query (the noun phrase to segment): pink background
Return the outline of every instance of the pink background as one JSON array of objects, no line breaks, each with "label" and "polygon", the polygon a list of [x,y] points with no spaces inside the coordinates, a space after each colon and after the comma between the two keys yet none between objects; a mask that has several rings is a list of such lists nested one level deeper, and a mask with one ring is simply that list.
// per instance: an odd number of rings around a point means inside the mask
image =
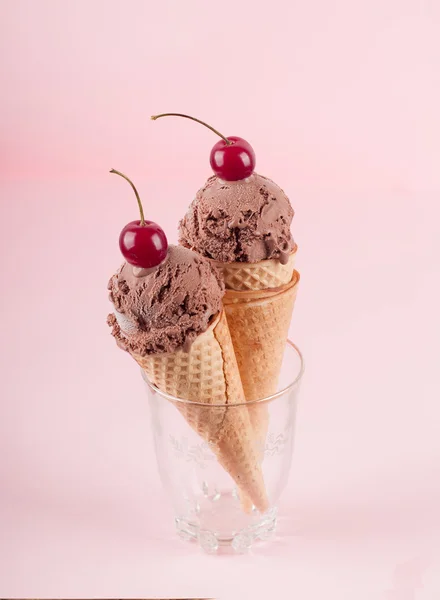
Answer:
[{"label": "pink background", "polygon": [[[440,3],[436,0],[317,0],[261,3],[248,1],[166,0],[155,2],[137,0],[0,0],[0,242],[3,259],[0,304],[2,390],[0,408],[0,592],[3,597],[92,597],[205,596],[266,598],[276,593],[306,599],[439,600],[440,590],[439,292],[440,220]],[[148,115],[168,110],[190,112],[225,132],[246,137],[257,151],[257,170],[275,179],[288,192],[297,213],[292,228],[300,248],[301,288],[292,325],[292,337],[303,350],[307,360],[292,477],[283,502],[278,539],[245,557],[209,557],[175,539],[171,511],[162,493],[153,455],[146,398],[135,364],[115,347],[105,323],[107,311],[106,282],[121,260],[116,239],[123,225],[137,216],[135,201],[127,185],[106,173],[112,166],[128,173],[138,184],[148,217],[161,223],[174,242],[177,221],[209,172],[208,153],[216,138],[208,131],[185,120],[150,121]]]}]

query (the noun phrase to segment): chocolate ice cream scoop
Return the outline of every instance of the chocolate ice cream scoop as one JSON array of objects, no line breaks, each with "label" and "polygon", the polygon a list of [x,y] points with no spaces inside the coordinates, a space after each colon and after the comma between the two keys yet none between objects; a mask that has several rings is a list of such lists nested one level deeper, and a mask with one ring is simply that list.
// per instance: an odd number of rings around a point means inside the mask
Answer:
[{"label": "chocolate ice cream scoop", "polygon": [[224,286],[216,270],[209,261],[184,247],[170,245],[165,259],[159,266],[149,269],[142,269],[127,263],[111,278],[108,287],[115,312],[108,317],[108,323],[120,347],[139,356],[156,353],[173,352],[181,348],[188,350],[195,338],[209,327],[211,321],[221,310]]},{"label": "chocolate ice cream scoop", "polygon": [[268,259],[278,259],[282,264],[286,264],[294,245],[290,227],[294,212],[289,200],[283,190],[270,179],[254,173],[247,179],[236,181],[224,181],[215,176],[209,178],[203,188],[199,190],[186,215],[179,224],[180,243],[204,256],[223,263],[238,262],[254,263]]}]

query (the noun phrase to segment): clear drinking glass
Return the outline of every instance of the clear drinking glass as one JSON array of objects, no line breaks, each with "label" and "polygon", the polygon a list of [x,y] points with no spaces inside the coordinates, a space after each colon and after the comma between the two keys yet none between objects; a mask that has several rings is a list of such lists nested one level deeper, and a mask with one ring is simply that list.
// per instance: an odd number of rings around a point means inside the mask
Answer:
[{"label": "clear drinking glass", "polygon": [[[179,535],[186,540],[196,540],[206,552],[216,552],[220,546],[231,546],[236,552],[244,552],[260,539],[267,540],[276,529],[277,504],[287,482],[291,465],[299,388],[304,369],[303,359],[300,351],[291,341],[287,341],[277,393],[269,397],[244,404],[228,405],[210,405],[194,403],[165,394],[149,382],[143,374],[148,392],[152,417],[152,426],[158,467],[163,485],[174,507],[176,528]],[[200,411],[201,418],[216,417],[210,411],[262,411],[269,416],[267,434],[263,443],[257,441],[266,490],[269,500],[269,508],[263,515],[252,505],[245,511],[235,482],[219,463],[208,442],[204,441],[192,428],[182,414],[189,405]]]}]

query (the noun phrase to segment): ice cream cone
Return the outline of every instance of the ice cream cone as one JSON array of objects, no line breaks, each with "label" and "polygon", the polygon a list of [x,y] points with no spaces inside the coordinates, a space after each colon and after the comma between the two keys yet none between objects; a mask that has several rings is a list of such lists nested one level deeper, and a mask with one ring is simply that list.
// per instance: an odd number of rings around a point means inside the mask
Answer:
[{"label": "ice cream cone", "polygon": [[[294,293],[290,290],[299,275],[294,275],[294,266],[297,247],[292,237],[291,228],[294,211],[286,194],[274,181],[255,172],[251,176],[230,181],[217,174],[209,178],[199,190],[179,226],[179,243],[184,246],[210,259],[222,275],[226,289],[226,295],[223,300],[238,361],[245,394],[247,401],[259,399],[276,391],[294,300]],[[261,403],[258,408],[255,404],[249,407],[254,422],[257,437],[264,447],[266,437],[268,408]],[[257,415],[265,417],[266,426],[257,426]]]},{"label": "ice cream cone", "polygon": [[[268,260],[255,264],[239,263],[226,264],[216,263],[221,268],[227,287],[226,293],[223,301],[228,321],[246,400],[252,401],[272,395],[276,392],[287,338],[298,287],[299,273],[294,268],[296,245],[286,265],[281,265],[278,261]],[[257,443],[263,453],[267,433],[269,416],[267,404],[254,404],[248,407]],[[271,287],[261,287],[270,283]]]},{"label": "ice cream cone", "polygon": [[297,245],[295,244],[286,264],[282,264],[279,260],[265,260],[255,263],[237,262],[227,263],[215,261],[213,262],[222,273],[225,284],[227,290],[236,291],[254,291],[278,288],[289,283],[293,275],[297,249]]},{"label": "ice cream cone", "polygon": [[224,304],[242,382],[247,402],[271,395],[276,392],[280,370],[292,314],[296,297],[299,279],[299,273],[294,271],[290,282],[282,287],[271,290],[262,290],[242,292],[227,289],[224,299]]},{"label": "ice cream cone", "polygon": [[190,401],[194,403],[176,402],[176,406],[193,429],[210,445],[217,457],[219,462],[237,483],[244,508],[250,508],[252,502],[260,512],[264,512],[269,508],[257,450],[254,443],[252,426],[249,413],[237,404],[244,404],[245,398],[225,313],[223,310],[206,331],[198,336],[191,346],[188,353],[181,350],[171,353],[157,353],[144,356],[132,355],[145,372],[149,380],[162,391],[175,397]]}]

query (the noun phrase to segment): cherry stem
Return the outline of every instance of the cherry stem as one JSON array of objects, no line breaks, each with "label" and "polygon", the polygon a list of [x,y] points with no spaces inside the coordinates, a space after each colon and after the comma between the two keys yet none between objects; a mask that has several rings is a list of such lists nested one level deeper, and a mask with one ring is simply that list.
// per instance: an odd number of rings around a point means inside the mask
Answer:
[{"label": "cherry stem", "polygon": [[225,141],[226,145],[230,145],[233,143],[229,140],[217,130],[205,122],[201,120],[191,116],[185,114],[177,113],[165,113],[151,116],[151,120],[156,120],[162,117],[173,116],[186,118],[194,121],[199,123],[203,125],[212,131]]},{"label": "cherry stem", "polygon": [[110,173],[116,174],[120,176],[126,180],[131,186],[135,193],[139,208],[141,220],[140,218],[140,225],[143,226],[145,225],[145,221],[143,209],[141,201],[139,195],[135,186],[132,182],[127,176],[120,172],[114,169],[110,169]]}]

